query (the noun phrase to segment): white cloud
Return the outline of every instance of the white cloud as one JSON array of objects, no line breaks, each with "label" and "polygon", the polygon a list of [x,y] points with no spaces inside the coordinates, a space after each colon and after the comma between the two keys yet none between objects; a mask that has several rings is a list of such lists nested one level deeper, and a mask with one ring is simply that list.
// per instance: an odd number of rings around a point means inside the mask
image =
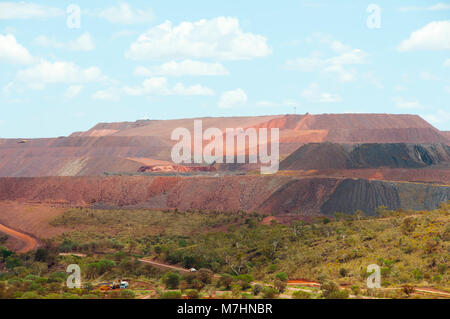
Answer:
[{"label": "white cloud", "polygon": [[246,94],[244,90],[237,88],[239,89],[227,91],[222,93],[218,102],[218,107],[221,108],[230,108],[237,107],[245,105],[248,99]]},{"label": "white cloud", "polygon": [[396,107],[402,109],[422,109],[425,107],[421,105],[419,101],[415,100],[411,101],[412,100],[407,100],[402,97],[395,97],[392,99],[395,104]]},{"label": "white cloud", "polygon": [[429,51],[450,50],[450,20],[445,21],[435,21],[428,24],[424,27],[416,31],[412,32],[409,38],[401,42],[402,43],[398,46],[398,50],[403,52],[407,51],[411,51],[420,50]]},{"label": "white cloud", "polygon": [[406,12],[411,11],[439,11],[450,10],[450,4],[440,3],[437,4],[425,7],[415,6],[400,7],[400,11]]},{"label": "white cloud", "polygon": [[211,89],[198,84],[190,86],[186,86],[182,83],[177,83],[172,89],[172,94],[177,95],[214,95],[214,91]]},{"label": "white cloud", "polygon": [[339,95],[325,92],[322,92],[319,85],[316,83],[311,83],[310,85],[301,92],[301,96],[311,102],[322,103],[331,103],[340,102],[342,99]]},{"label": "white cloud", "polygon": [[122,93],[133,96],[154,95],[214,95],[214,91],[211,89],[198,84],[190,86],[186,86],[182,83],[178,83],[171,87],[168,82],[167,78],[161,77],[153,77],[143,81],[142,85],[135,87],[126,86],[122,88]]},{"label": "white cloud", "polygon": [[111,101],[115,102],[120,100],[120,89],[116,88],[107,88],[107,89],[96,91],[92,96],[93,99],[96,100]]},{"label": "white cloud", "polygon": [[66,42],[68,43],[59,42],[53,38],[49,38],[44,35],[41,35],[35,38],[33,42],[37,45],[45,47],[60,48],[66,48],[72,51],[90,51],[95,49],[95,45],[89,33],[85,31],[85,33],[78,37],[77,39]]},{"label": "white cloud", "polygon": [[107,80],[107,77],[102,74],[101,70],[97,67],[91,67],[83,69],[71,62],[66,62],[62,61],[52,62],[42,60],[37,64],[26,69],[18,71],[16,78],[14,81],[17,84],[25,84],[34,89],[41,89],[48,83],[78,83],[99,82]]},{"label": "white cloud", "polygon": [[83,87],[82,85],[72,85],[68,87],[64,94],[64,97],[71,99],[79,95]]},{"label": "white cloud", "polygon": [[51,18],[61,16],[65,13],[62,9],[31,3],[22,2],[0,2],[0,19],[31,19],[35,18],[40,19]]},{"label": "white cloud", "polygon": [[125,2],[121,2],[118,6],[111,7],[100,12],[98,16],[107,20],[112,23],[123,24],[129,24],[148,23],[153,21],[154,17],[153,13],[151,9],[138,9],[134,10],[129,4]]},{"label": "white cloud", "polygon": [[448,59],[444,61],[444,66],[446,67],[450,67],[450,59]]},{"label": "white cloud", "polygon": [[6,35],[0,35],[0,62],[3,62],[19,64],[29,64],[33,62],[33,58],[26,48],[25,48],[17,42],[14,36],[10,34]]},{"label": "white cloud", "polygon": [[78,37],[75,41],[69,41],[68,46],[69,49],[73,51],[90,51],[95,49],[95,45],[89,33],[87,32]]},{"label": "white cloud", "polygon": [[302,57],[292,60],[288,60],[285,65],[286,68],[306,72],[319,71],[326,74],[331,74],[337,77],[340,82],[350,82],[355,80],[356,76],[356,70],[347,68],[351,65],[365,64],[367,61],[368,54],[362,50],[353,48],[338,41],[332,39],[328,36],[320,34],[314,34],[312,38],[308,38],[307,43],[317,39],[320,43],[325,44],[334,52],[339,54],[329,58],[322,58],[319,53],[315,53],[310,57]]},{"label": "white cloud", "polygon": [[438,124],[436,125],[442,124],[446,124],[450,122],[450,114],[448,111],[441,109],[440,109],[434,114],[427,114],[423,115],[423,118],[433,124]]},{"label": "white cloud", "polygon": [[59,48],[61,48],[65,45],[61,42],[58,42],[56,39],[52,38],[50,38],[44,35],[39,35],[41,36],[37,36],[33,41],[34,44],[39,46],[46,47]]},{"label": "white cloud", "polygon": [[249,59],[267,56],[271,53],[271,49],[267,44],[267,39],[260,35],[249,33],[244,33],[240,28],[238,19],[230,17],[220,17],[209,20],[204,19],[194,22],[182,22],[177,26],[173,26],[172,22],[167,21],[155,27],[140,35],[137,40],[133,42],[125,54],[127,58],[135,60],[165,59],[202,58],[212,58],[224,60],[232,60]]},{"label": "white cloud", "polygon": [[135,75],[146,76],[202,76],[225,75],[228,75],[229,73],[222,64],[218,63],[209,63],[190,60],[186,60],[179,62],[173,61],[167,62],[161,65],[148,68],[140,66],[135,68],[134,73]]}]

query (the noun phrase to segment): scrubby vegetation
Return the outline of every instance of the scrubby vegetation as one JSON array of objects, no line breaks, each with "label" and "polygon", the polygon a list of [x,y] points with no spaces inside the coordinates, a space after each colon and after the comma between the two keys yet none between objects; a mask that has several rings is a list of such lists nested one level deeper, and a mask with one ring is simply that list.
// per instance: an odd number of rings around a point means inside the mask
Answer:
[{"label": "scrubby vegetation", "polygon": [[[332,298],[337,299],[362,296],[403,298],[414,296],[414,287],[429,286],[449,291],[450,203],[443,203],[438,209],[431,211],[391,211],[381,207],[377,209],[376,216],[366,217],[362,211],[349,216],[338,212],[333,218],[318,218],[312,222],[296,221],[288,225],[273,223],[269,225],[260,224],[263,217],[255,213],[178,212],[172,211],[71,209],[51,222],[54,226],[62,225],[71,230],[60,236],[47,241],[44,248],[19,256],[4,248],[0,248],[0,298],[132,298],[146,295],[157,298],[195,298],[210,297],[235,298]],[[187,275],[155,268],[138,260],[143,256],[188,268],[195,267],[198,271]],[[65,271],[68,264],[80,264],[84,285],[82,289],[69,289],[64,285],[67,275]],[[400,289],[376,290],[366,289],[367,267],[370,263],[381,266],[382,287]],[[124,289],[105,292],[95,288],[98,283],[115,280],[119,278],[140,283],[140,288]],[[288,286],[288,280],[302,278],[319,282],[321,287]],[[66,252],[86,254],[81,256],[59,255]]]}]

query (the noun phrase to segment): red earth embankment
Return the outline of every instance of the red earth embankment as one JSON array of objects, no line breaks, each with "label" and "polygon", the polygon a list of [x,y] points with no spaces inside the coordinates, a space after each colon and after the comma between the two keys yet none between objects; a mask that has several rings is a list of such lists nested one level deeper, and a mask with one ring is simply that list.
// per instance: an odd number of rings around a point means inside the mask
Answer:
[{"label": "red earth embankment", "polygon": [[[9,200],[22,202],[103,207],[129,207],[157,209],[196,209],[216,211],[236,211],[240,210],[266,212],[271,212],[281,208],[288,211],[299,206],[304,206],[306,212],[318,212],[321,204],[328,198],[338,182],[338,179],[318,178],[307,178],[297,179],[287,176],[228,176],[219,178],[205,177],[176,177],[166,176],[162,177],[140,176],[110,176],[108,177],[58,177],[36,178],[0,178],[0,200]],[[268,198],[273,198],[273,194],[279,194],[278,207],[264,204]],[[288,197],[287,193],[279,192],[286,186],[290,192],[301,194],[293,199]]]},{"label": "red earth embankment", "polygon": [[[334,206],[326,204],[332,197],[334,202],[341,203],[334,192],[346,181],[350,181],[341,193],[350,196],[352,204],[347,208],[350,214],[358,203],[363,203],[366,213],[373,212],[376,207],[383,205],[389,208],[422,209],[432,209],[439,206],[440,202],[449,200],[450,187],[423,183],[413,184],[405,182],[369,181],[365,179],[346,179],[341,177],[289,176],[272,175],[268,176],[254,175],[238,176],[207,177],[203,176],[188,177],[174,176],[115,176],[93,177],[53,177],[31,178],[0,178],[0,201],[13,201],[31,203],[41,203],[74,206],[90,206],[100,208],[115,208],[119,207],[157,209],[173,209],[186,210],[191,209],[211,211],[254,211],[278,216],[301,212],[302,217],[320,214],[321,210],[324,214],[333,214]],[[426,198],[420,200],[415,193],[424,193]],[[396,198],[395,205],[389,200]],[[322,209],[325,204],[326,212]]]}]

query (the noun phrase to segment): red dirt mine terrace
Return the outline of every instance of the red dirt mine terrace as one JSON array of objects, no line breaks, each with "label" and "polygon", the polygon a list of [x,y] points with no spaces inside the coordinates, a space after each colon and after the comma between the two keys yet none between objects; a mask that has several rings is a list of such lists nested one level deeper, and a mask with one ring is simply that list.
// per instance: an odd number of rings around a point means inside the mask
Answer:
[{"label": "red dirt mine terrace", "polygon": [[[82,176],[102,176],[106,173],[115,173],[122,172],[135,173],[143,166],[151,166],[146,171],[160,170],[164,171],[169,168],[155,167],[173,165],[171,158],[171,148],[177,142],[170,139],[173,129],[180,127],[193,131],[193,125],[195,118],[190,119],[164,120],[142,120],[134,122],[108,123],[101,123],[86,132],[77,132],[67,137],[36,139],[0,139],[0,177]],[[450,133],[440,131],[416,115],[370,114],[338,114],[300,115],[288,114],[281,115],[246,117],[196,118],[202,121],[203,129],[214,127],[224,132],[226,128],[279,128],[280,138],[280,154],[282,160],[305,144],[326,142],[350,144],[363,143],[407,143],[450,144]],[[170,171],[181,171],[181,167],[172,167]]]},{"label": "red dirt mine terrace", "polygon": [[137,171],[141,173],[146,172],[213,172],[217,169],[213,166],[191,166],[171,165],[154,165],[150,166],[141,166]]}]

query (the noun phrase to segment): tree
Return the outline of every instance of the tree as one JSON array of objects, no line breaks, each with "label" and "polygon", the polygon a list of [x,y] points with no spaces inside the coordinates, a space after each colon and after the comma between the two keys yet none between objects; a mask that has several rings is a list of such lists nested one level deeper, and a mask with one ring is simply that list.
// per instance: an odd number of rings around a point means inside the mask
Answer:
[{"label": "tree", "polygon": [[280,293],[284,292],[284,289],[285,291],[287,285],[286,282],[287,281],[284,281],[277,279],[274,281],[274,285],[275,289],[277,289]]},{"label": "tree", "polygon": [[219,277],[218,285],[219,287],[223,287],[227,290],[229,290],[233,281],[233,277],[231,275],[227,274],[222,274],[220,278]]},{"label": "tree", "polygon": [[279,293],[278,290],[272,287],[265,287],[263,290],[263,298],[266,299],[273,299],[277,297]]},{"label": "tree", "polygon": [[21,266],[22,263],[20,259],[12,255],[7,258],[6,259],[6,268],[11,269],[13,269],[15,267]]},{"label": "tree", "polygon": [[320,290],[321,288],[322,292],[322,296],[327,299],[347,299],[348,297],[348,292],[345,290],[341,290],[337,284],[332,281],[326,281],[321,284]]},{"label": "tree", "polygon": [[0,247],[0,256],[4,262],[4,260],[6,260],[9,256],[13,255],[13,252],[4,247]]},{"label": "tree", "polygon": [[179,274],[171,272],[167,272],[163,277],[163,281],[166,287],[166,289],[177,289],[179,286],[180,280],[181,278]]},{"label": "tree", "polygon": [[288,281],[288,275],[284,272],[280,272],[276,274],[275,277],[276,279],[286,282]]},{"label": "tree", "polygon": [[262,291],[263,290],[263,286],[262,286],[259,284],[255,284],[253,287],[253,293],[255,296],[259,295]]},{"label": "tree", "polygon": [[238,282],[242,289],[242,290],[246,290],[246,289],[250,288],[250,284],[253,280],[253,277],[249,274],[242,274],[238,276],[237,277]]},{"label": "tree", "polygon": [[198,280],[205,284],[210,284],[212,279],[213,273],[211,270],[204,268],[201,269],[196,272]]},{"label": "tree", "polygon": [[49,251],[47,249],[43,248],[40,248],[36,250],[34,259],[36,260],[34,261],[39,261],[43,262],[46,261],[49,254]]}]

